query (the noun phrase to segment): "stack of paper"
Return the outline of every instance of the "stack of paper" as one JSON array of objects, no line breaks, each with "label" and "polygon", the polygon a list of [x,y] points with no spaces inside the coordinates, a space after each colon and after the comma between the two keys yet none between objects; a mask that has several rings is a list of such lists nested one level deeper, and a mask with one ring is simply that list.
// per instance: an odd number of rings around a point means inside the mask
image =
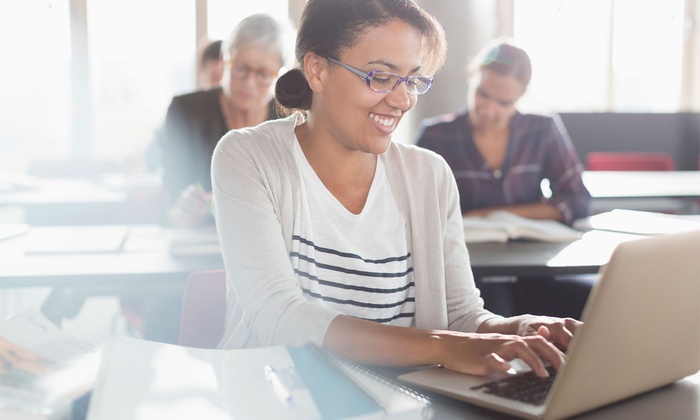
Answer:
[{"label": "stack of paper", "polygon": [[662,213],[632,210],[616,209],[609,212],[602,213],[591,216],[587,221],[588,227],[592,229],[631,233],[643,235],[659,235],[682,232],[700,229],[700,219],[696,216],[680,216]]},{"label": "stack of paper", "polygon": [[192,348],[127,338],[113,337],[105,343],[100,371],[88,413],[88,420],[205,419],[211,420],[246,419],[364,419],[428,419],[432,415],[430,401],[403,386],[389,381],[368,370],[311,344],[299,347],[274,346],[257,348],[224,350]]}]

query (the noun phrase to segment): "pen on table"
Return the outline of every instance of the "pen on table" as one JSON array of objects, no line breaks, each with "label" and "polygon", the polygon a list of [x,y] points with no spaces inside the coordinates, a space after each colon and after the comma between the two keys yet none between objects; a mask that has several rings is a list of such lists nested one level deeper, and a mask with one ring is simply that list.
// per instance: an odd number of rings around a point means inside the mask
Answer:
[{"label": "pen on table", "polygon": [[288,405],[292,398],[291,394],[287,388],[282,382],[277,371],[273,367],[269,365],[265,365],[264,369],[264,373],[268,382],[276,396],[283,404]]},{"label": "pen on table", "polygon": [[117,249],[117,252],[121,252],[124,251],[124,248],[128,240],[131,228],[129,227],[131,226],[127,226],[126,230],[123,237],[120,242]]}]

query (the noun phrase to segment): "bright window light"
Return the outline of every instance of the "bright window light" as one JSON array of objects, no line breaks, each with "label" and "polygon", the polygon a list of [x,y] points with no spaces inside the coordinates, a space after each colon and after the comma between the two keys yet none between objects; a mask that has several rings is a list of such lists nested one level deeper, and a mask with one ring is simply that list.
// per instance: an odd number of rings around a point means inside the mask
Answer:
[{"label": "bright window light", "polygon": [[24,170],[22,156],[32,155],[37,158],[64,158],[70,151],[71,128],[70,105],[70,33],[68,0],[33,1],[0,1],[0,49],[3,55],[3,64],[0,68],[0,172],[20,172]]},{"label": "bright window light", "polygon": [[562,112],[676,112],[680,106],[681,75],[684,19],[684,0],[649,1],[627,0],[515,0],[514,38],[531,56],[533,63],[533,77],[528,91],[519,104],[522,109]]},{"label": "bright window light", "polygon": [[225,40],[230,34],[235,25],[240,22],[243,18],[255,13],[267,13],[281,20],[288,19],[288,4],[287,0],[259,0],[253,1],[207,0],[208,14],[208,36],[212,39],[220,39]]},{"label": "bright window light", "polygon": [[195,90],[195,0],[148,0],[88,0],[89,53],[90,57],[93,148],[96,157],[125,160],[138,155],[150,141],[156,128],[162,123],[172,96]]}]

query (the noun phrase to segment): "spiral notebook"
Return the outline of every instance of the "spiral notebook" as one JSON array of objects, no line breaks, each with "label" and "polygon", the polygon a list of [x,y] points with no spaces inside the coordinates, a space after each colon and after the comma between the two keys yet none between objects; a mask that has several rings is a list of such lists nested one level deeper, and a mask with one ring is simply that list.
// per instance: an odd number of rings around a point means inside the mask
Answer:
[{"label": "spiral notebook", "polygon": [[358,420],[381,419],[430,419],[433,415],[431,401],[421,394],[311,343],[297,347],[274,346],[245,349],[199,349],[121,337],[112,337],[103,344],[101,365],[86,420],[143,420],[155,418],[180,419],[205,418],[209,420],[248,419],[347,419]]},{"label": "spiral notebook", "polygon": [[[429,398],[403,385],[389,379],[361,365],[357,364],[330,351],[322,348],[313,343],[308,343],[302,348],[292,348],[288,350],[303,380],[314,395],[318,395],[317,402],[322,413],[322,418],[331,418],[332,414],[328,411],[324,412],[326,407],[333,411],[337,410],[338,401],[333,403],[331,399],[345,400],[345,404],[356,407],[362,401],[368,401],[367,406],[372,408],[368,412],[374,419],[374,414],[378,414],[377,418],[388,419],[431,419],[433,414],[431,402]],[[319,367],[315,361],[309,360],[310,356],[328,365],[328,373],[343,381],[348,381],[354,385],[355,389],[341,397],[329,386],[330,380],[318,381]],[[350,395],[355,395],[352,399],[346,397]]]}]

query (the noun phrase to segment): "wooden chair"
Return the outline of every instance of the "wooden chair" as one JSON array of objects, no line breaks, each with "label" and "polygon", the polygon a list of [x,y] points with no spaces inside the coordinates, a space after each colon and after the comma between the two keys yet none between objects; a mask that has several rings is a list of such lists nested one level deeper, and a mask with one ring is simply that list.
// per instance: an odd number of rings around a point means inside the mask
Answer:
[{"label": "wooden chair", "polygon": [[226,274],[224,269],[194,272],[188,277],[183,298],[182,312],[180,328],[179,344],[183,346],[205,348],[215,348],[218,344],[223,335],[226,312]]},{"label": "wooden chair", "polygon": [[586,169],[593,171],[671,171],[675,169],[673,158],[670,154],[659,152],[590,152],[586,158]]}]

